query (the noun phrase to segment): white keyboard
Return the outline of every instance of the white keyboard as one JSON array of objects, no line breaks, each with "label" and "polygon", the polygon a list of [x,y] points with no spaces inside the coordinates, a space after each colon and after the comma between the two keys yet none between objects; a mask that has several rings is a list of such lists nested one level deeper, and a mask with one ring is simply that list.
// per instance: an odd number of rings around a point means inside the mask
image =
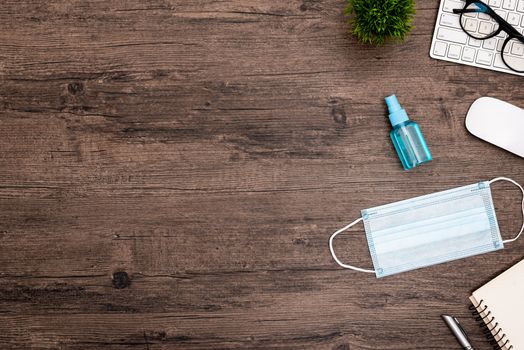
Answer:
[{"label": "white keyboard", "polygon": [[[492,38],[484,40],[478,40],[470,37],[463,31],[460,25],[460,15],[452,13],[454,8],[460,9],[464,8],[464,2],[459,0],[441,0],[440,8],[438,14],[434,33],[430,51],[430,56],[436,59],[463,64],[471,66],[524,76],[524,73],[517,73],[508,68],[501,59],[501,49],[507,35],[503,32]],[[488,4],[503,18],[509,23],[513,25],[519,32],[524,33],[524,0],[482,0]],[[521,58],[524,60],[524,53]]]}]

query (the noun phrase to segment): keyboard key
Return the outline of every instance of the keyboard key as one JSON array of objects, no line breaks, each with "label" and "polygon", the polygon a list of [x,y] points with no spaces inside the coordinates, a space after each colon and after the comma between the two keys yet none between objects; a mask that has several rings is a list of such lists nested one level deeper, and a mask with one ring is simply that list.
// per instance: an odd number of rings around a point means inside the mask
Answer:
[{"label": "keyboard key", "polygon": [[517,57],[513,56],[505,56],[506,61],[513,67],[520,69],[522,69],[523,66],[524,68],[524,58]]},{"label": "keyboard key", "polygon": [[478,13],[478,18],[480,19],[489,21],[491,18],[491,16],[487,14],[483,13]]},{"label": "keyboard key", "polygon": [[[511,54],[518,56],[520,56],[524,55],[524,45],[523,45],[519,43],[513,43],[511,50]],[[450,52],[451,50],[451,45],[450,47]],[[449,54],[448,55],[449,57]]]},{"label": "keyboard key", "polygon": [[487,35],[491,34],[492,32],[493,27],[491,23],[490,22],[486,22],[482,21],[480,23],[479,29],[479,33]]},{"label": "keyboard key", "polygon": [[508,23],[512,24],[513,25],[519,25],[520,19],[520,15],[514,12],[512,12],[508,14],[508,18],[507,19]]},{"label": "keyboard key", "polygon": [[469,19],[466,19],[464,27],[467,31],[472,32],[476,32],[478,28],[478,22],[476,19],[472,19],[468,18]]},{"label": "keyboard key", "polygon": [[448,57],[454,59],[458,59],[460,58],[461,50],[461,46],[452,44],[450,44],[448,53]]},{"label": "keyboard key", "polygon": [[470,62],[473,62],[474,60],[475,53],[475,49],[471,48],[466,46],[467,47],[464,47],[462,56],[462,60]]},{"label": "keyboard key", "polygon": [[447,49],[447,45],[446,43],[437,41],[438,42],[435,42],[433,53],[438,56],[445,56],[446,54]]},{"label": "keyboard key", "polygon": [[509,69],[505,63],[503,62],[502,57],[500,54],[496,54],[495,60],[493,66],[497,67],[498,68]]},{"label": "keyboard key", "polygon": [[511,43],[508,43],[504,48],[504,52],[505,54],[509,53],[510,47],[511,47]]},{"label": "keyboard key", "polygon": [[497,47],[497,51],[502,51],[502,48],[505,41],[505,39],[498,39]]},{"label": "keyboard key", "polygon": [[438,30],[437,34],[437,38],[440,40],[449,41],[456,43],[463,44],[465,44],[467,40],[468,35],[461,30],[447,29],[449,28],[440,27]]},{"label": "keyboard key", "polygon": [[503,4],[503,8],[509,10],[515,10],[517,0],[504,0]]},{"label": "keyboard key", "polygon": [[522,12],[524,12],[524,0],[519,0],[518,6],[517,7],[517,11]]},{"label": "keyboard key", "polygon": [[469,44],[470,46],[479,47],[481,46],[482,41],[474,38],[472,38],[470,36],[469,40]]},{"label": "keyboard key", "polygon": [[493,53],[488,51],[478,50],[476,62],[477,63],[484,65],[490,66],[492,62],[494,54]]},{"label": "keyboard key", "polygon": [[[523,14],[522,19],[521,26],[524,27],[524,16]],[[524,0],[523,0],[523,4],[524,2]]]},{"label": "keyboard key", "polygon": [[455,14],[453,14],[443,13],[441,17],[440,23],[441,25],[456,28],[461,28],[460,23],[460,16]]},{"label": "keyboard key", "polygon": [[490,0],[489,3],[490,6],[499,8],[502,4],[502,0]]},{"label": "keyboard key", "polygon": [[507,12],[502,10],[495,10],[495,11],[499,16],[505,20],[506,20],[507,14]]},{"label": "keyboard key", "polygon": [[459,1],[449,0],[445,0],[444,3],[443,7],[443,11],[453,13],[453,9],[463,9],[464,7],[464,3]]},{"label": "keyboard key", "polygon": [[490,38],[483,41],[483,47],[484,49],[493,50],[496,48],[497,43],[497,39],[494,38]]}]

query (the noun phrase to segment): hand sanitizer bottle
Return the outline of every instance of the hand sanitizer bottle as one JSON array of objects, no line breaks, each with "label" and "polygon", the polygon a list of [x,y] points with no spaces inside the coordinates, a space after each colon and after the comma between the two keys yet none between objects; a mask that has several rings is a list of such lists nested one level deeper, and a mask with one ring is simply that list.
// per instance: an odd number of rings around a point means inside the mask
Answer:
[{"label": "hand sanitizer bottle", "polygon": [[418,124],[410,120],[405,110],[400,105],[395,95],[392,95],[385,98],[389,111],[389,119],[392,125],[393,129],[390,133],[391,138],[405,171],[427,162],[432,160],[432,156],[425,141]]}]

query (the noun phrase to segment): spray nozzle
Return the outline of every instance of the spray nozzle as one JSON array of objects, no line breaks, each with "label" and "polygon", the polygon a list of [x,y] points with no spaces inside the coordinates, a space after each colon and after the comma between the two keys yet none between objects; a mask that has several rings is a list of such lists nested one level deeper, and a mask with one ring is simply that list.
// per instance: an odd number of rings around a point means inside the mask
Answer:
[{"label": "spray nozzle", "polygon": [[394,95],[392,95],[385,98],[386,103],[388,107],[389,113],[389,118],[391,123],[393,127],[396,125],[406,121],[410,119],[409,118],[405,110],[403,109],[398,101],[397,97]]}]

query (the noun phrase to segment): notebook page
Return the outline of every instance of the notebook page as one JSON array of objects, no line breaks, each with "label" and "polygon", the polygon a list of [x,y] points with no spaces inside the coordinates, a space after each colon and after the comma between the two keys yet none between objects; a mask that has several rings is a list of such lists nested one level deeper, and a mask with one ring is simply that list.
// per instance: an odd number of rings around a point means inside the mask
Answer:
[{"label": "notebook page", "polygon": [[[475,291],[470,299],[474,305],[478,305],[483,300],[481,310],[487,305],[486,312],[481,313],[481,316],[487,316],[484,321],[488,322],[492,317],[496,318],[488,325],[490,329],[498,322],[498,328],[503,329],[497,336],[498,341],[505,332],[506,336],[503,340],[502,344],[506,339],[510,340],[506,348],[513,344],[512,350],[524,349],[524,321],[523,317],[524,313],[524,259],[489,282]],[[488,311],[492,314],[487,315]]]}]

